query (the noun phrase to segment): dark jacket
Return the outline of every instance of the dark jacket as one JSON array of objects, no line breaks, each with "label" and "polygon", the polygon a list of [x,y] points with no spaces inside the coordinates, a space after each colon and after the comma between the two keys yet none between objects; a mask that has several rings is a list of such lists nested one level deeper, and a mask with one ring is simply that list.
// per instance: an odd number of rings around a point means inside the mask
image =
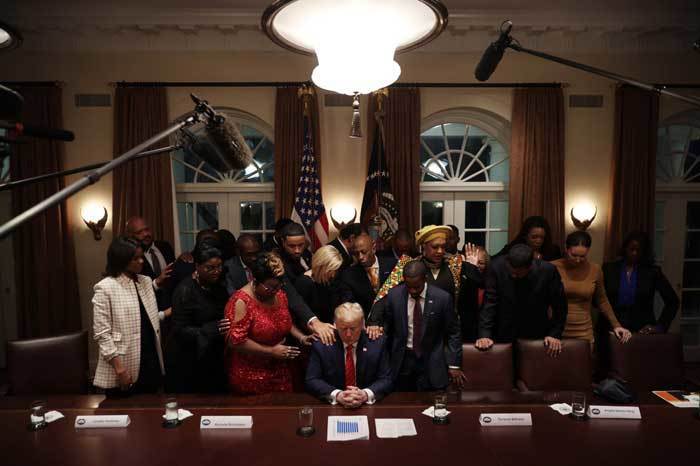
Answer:
[{"label": "dark jacket", "polygon": [[[427,379],[433,389],[444,389],[449,383],[448,366],[462,367],[462,344],[458,319],[454,311],[452,296],[443,290],[428,284],[423,312],[423,333],[421,345]],[[374,306],[368,325],[383,325],[390,353],[392,380],[396,381],[400,371],[407,348],[408,330],[408,290],[404,283],[391,289],[387,295]]]},{"label": "dark jacket", "polygon": [[338,282],[335,280],[328,284],[315,283],[311,277],[305,275],[298,278],[295,284],[295,288],[299,295],[317,317],[323,322],[330,323],[334,322],[334,313],[335,309],[341,302],[339,303]]},{"label": "dark jacket", "polygon": [[[339,280],[339,296],[337,301],[341,303],[348,302],[357,302],[362,308],[366,317],[368,316],[373,304],[377,292],[372,288],[370,280],[366,271],[361,264],[356,264],[347,268],[340,273]],[[381,257],[377,257],[379,265],[379,285],[380,287],[389,276],[395,264],[391,259]]]},{"label": "dark jacket", "polygon": [[484,274],[481,273],[477,267],[469,263],[463,262],[461,270],[460,290],[457,307],[460,318],[460,322],[462,337],[463,341],[475,341],[478,334],[478,325],[480,309],[478,297],[479,291],[485,288]]},{"label": "dark jacket", "polygon": [[[178,283],[173,283],[173,279],[169,279],[161,288],[156,291],[156,298],[159,311],[161,311],[170,307],[172,303],[172,295]],[[167,265],[175,262],[174,248],[167,242],[158,240],[153,242],[153,243],[163,256],[166,264]],[[157,277],[150,264],[144,257],[143,265],[141,274],[149,277],[154,281]]]},{"label": "dark jacket", "polygon": [[[680,307],[679,298],[659,266],[639,264],[637,272],[637,287],[634,304],[630,306],[622,306],[618,305],[621,274],[625,263],[620,259],[619,261],[604,263],[603,268],[605,287],[608,298],[621,325],[631,331],[636,332],[647,325],[660,325],[667,331]],[[654,311],[655,296],[658,291],[664,303],[663,309],[657,322]]]},{"label": "dark jacket", "polygon": [[[531,339],[541,339],[548,336],[561,339],[568,312],[567,302],[561,278],[555,266],[541,260],[534,260],[530,271],[527,276],[519,280],[512,279],[506,256],[501,256],[492,261],[487,271],[486,282],[485,303],[480,313],[478,337],[483,338],[490,338],[498,342],[511,342],[518,338]],[[553,310],[551,320],[548,315],[549,307]]]},{"label": "dark jacket", "polygon": [[246,285],[248,282],[247,274],[239,256],[234,256],[225,262],[225,283],[228,294],[231,295],[236,291]]},{"label": "dark jacket", "polygon": [[341,267],[341,270],[352,265],[353,263],[353,258],[345,249],[339,237],[328,243],[329,246],[333,246],[340,253],[342,257],[343,263]]},{"label": "dark jacket", "polygon": [[[345,375],[345,353],[343,344],[340,338],[336,333],[336,341],[333,345],[327,346],[318,341],[313,343],[305,380],[306,389],[310,394],[323,399],[328,399],[333,390],[344,390],[346,386]],[[370,389],[374,394],[377,401],[387,395],[392,389],[391,369],[389,363],[389,356],[384,336],[372,342],[363,331],[357,343],[356,354],[356,383],[359,389]]]},{"label": "dark jacket", "polygon": [[311,253],[306,248],[302,254],[302,257],[308,268],[306,268],[301,264],[301,260],[297,260],[287,254],[283,248],[281,248],[275,251],[281,258],[284,266],[286,276],[293,285],[299,277],[303,275],[311,266]]}]

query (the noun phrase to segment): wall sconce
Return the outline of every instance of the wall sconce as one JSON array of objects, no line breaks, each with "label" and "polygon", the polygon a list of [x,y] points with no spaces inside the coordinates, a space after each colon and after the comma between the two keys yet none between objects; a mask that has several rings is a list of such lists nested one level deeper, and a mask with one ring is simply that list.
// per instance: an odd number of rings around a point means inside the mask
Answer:
[{"label": "wall sconce", "polygon": [[108,217],[107,209],[103,206],[96,204],[88,204],[81,209],[81,216],[84,222],[93,233],[94,239],[98,241],[101,240],[101,232],[105,227]]},{"label": "wall sconce", "polygon": [[570,215],[573,223],[576,228],[583,231],[590,227],[595,218],[597,214],[597,207],[591,204],[581,204],[574,206],[571,210]]},{"label": "wall sconce", "polygon": [[346,226],[354,222],[356,218],[357,214],[357,210],[354,208],[347,205],[342,205],[330,209],[330,214],[332,222],[335,227],[339,231]]}]

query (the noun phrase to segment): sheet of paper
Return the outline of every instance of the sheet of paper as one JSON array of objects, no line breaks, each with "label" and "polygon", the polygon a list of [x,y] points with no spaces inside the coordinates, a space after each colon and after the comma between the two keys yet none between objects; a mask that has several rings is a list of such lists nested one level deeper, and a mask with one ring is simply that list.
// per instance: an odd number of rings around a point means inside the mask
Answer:
[{"label": "sheet of paper", "polygon": [[[178,409],[178,420],[181,421],[189,417],[193,416],[193,415],[190,411],[183,409]],[[162,415],[163,419],[167,418],[166,417],[165,414]]]},{"label": "sheet of paper", "polygon": [[376,434],[378,438],[396,438],[406,436],[416,436],[417,432],[412,418],[379,418],[375,420]]},{"label": "sheet of paper", "polygon": [[56,421],[56,420],[64,418],[63,414],[57,411],[50,411],[45,413],[45,420],[48,424],[49,423]]},{"label": "sheet of paper", "polygon": [[[431,406],[423,411],[422,414],[423,414],[431,418],[435,417],[434,416],[434,406]],[[451,412],[447,410],[444,411],[449,415]]]},{"label": "sheet of paper", "polygon": [[553,404],[549,407],[563,415],[567,415],[572,413],[572,406],[566,403],[559,403],[557,404]]},{"label": "sheet of paper", "polygon": [[367,416],[328,416],[327,441],[369,440],[369,429]]}]

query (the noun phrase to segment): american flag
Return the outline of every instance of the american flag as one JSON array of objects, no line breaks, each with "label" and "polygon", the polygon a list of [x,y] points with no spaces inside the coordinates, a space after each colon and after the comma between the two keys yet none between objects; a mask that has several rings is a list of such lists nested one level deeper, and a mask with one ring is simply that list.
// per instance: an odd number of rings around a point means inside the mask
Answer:
[{"label": "american flag", "polygon": [[305,228],[307,236],[311,243],[311,249],[315,250],[324,245],[328,242],[329,226],[322,198],[316,160],[313,145],[309,121],[305,118],[305,138],[301,170],[297,193],[291,218]]}]

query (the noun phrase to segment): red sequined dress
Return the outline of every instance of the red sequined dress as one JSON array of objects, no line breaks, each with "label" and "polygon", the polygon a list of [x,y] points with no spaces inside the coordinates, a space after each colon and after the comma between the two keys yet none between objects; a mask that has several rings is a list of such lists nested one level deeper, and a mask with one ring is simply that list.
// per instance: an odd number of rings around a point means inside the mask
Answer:
[{"label": "red sequined dress", "polygon": [[[276,293],[277,304],[269,307],[261,304],[241,289],[230,298],[225,309],[225,317],[232,321],[227,339],[234,345],[242,344],[249,339],[264,346],[273,346],[278,344],[289,334],[292,327],[292,320],[289,312],[286,294],[281,290]],[[272,392],[292,392],[292,379],[289,361],[276,359],[266,356],[232,351],[227,360],[227,371],[230,389],[239,394],[260,394]],[[246,305],[246,315],[238,322],[234,321],[235,303],[241,299]]]}]

